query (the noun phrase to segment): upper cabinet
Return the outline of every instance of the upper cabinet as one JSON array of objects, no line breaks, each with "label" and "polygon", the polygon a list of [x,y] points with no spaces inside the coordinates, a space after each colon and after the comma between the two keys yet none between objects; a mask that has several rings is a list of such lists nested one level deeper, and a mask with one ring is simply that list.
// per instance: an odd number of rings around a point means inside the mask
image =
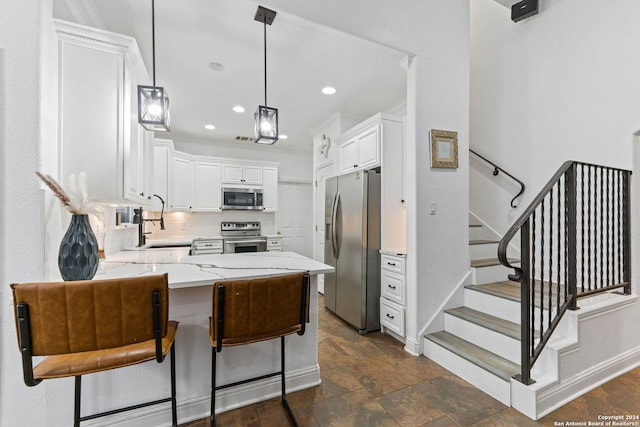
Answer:
[{"label": "upper cabinet", "polygon": [[195,211],[221,211],[222,204],[221,199],[221,164],[209,161],[197,160],[194,163],[194,172],[193,201],[192,209]]},{"label": "upper cabinet", "polygon": [[263,202],[264,212],[276,212],[278,207],[278,167],[265,167],[262,168],[263,174]]},{"label": "upper cabinet", "polygon": [[129,37],[55,20],[55,27],[58,40],[59,122],[60,135],[58,150],[60,170],[58,175],[64,182],[70,174],[86,173],[87,185],[92,197],[100,201],[120,202],[124,200],[141,203],[148,199],[148,173],[145,161],[150,158],[150,135],[137,124],[136,97],[136,84],[146,82],[148,78],[135,40]]},{"label": "upper cabinet", "polygon": [[190,156],[179,152],[175,152],[172,161],[171,186],[171,190],[169,196],[170,203],[169,204],[171,210],[176,211],[190,211],[192,208],[193,169],[193,161]]},{"label": "upper cabinet", "polygon": [[[173,150],[173,144],[171,140],[161,139],[155,138],[152,143],[152,162],[151,189],[152,195],[158,195],[165,203],[169,203],[170,174],[172,162]],[[158,211],[162,209],[162,202],[156,197],[152,197],[151,202],[151,209]],[[169,206],[165,204],[164,208],[169,210]]]},{"label": "upper cabinet", "polygon": [[252,185],[262,185],[263,181],[262,171],[263,173],[262,166],[245,165],[239,164],[222,164],[222,180],[223,184]]},{"label": "upper cabinet", "polygon": [[365,169],[369,169],[380,165],[380,126],[379,122],[369,120],[359,125],[337,138],[339,166],[338,174],[342,174],[357,170]]}]

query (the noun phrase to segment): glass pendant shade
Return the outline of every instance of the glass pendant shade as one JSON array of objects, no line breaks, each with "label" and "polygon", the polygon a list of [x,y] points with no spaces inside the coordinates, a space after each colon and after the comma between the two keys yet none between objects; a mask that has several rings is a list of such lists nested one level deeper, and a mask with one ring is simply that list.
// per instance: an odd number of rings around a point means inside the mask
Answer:
[{"label": "glass pendant shade", "polygon": [[273,144],[278,141],[278,109],[260,105],[255,114],[255,142],[262,144]]},{"label": "glass pendant shade", "polygon": [[170,126],[169,99],[167,94],[163,87],[153,86],[146,86],[138,85],[138,122],[146,129],[152,131],[170,131]]}]

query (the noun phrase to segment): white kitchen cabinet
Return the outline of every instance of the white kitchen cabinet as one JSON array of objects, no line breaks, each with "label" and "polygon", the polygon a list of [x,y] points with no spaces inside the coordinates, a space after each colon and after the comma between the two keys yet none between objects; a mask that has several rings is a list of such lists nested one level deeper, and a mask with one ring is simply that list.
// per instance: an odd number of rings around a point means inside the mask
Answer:
[{"label": "white kitchen cabinet", "polygon": [[263,202],[264,212],[276,212],[278,209],[278,167],[263,167]]},{"label": "white kitchen cabinet", "polygon": [[171,186],[171,191],[169,196],[170,204],[170,210],[177,211],[191,211],[192,206],[193,172],[193,162],[190,157],[176,151],[172,159]]},{"label": "white kitchen cabinet", "polygon": [[92,198],[100,201],[120,203],[124,200],[142,203],[145,198],[146,172],[145,153],[149,148],[148,142],[149,135],[143,130],[138,129],[134,96],[137,84],[146,82],[148,78],[136,43],[133,38],[60,21],[54,20],[58,40],[59,122],[60,135],[58,149],[59,179],[65,183],[70,174],[86,173],[88,189]]},{"label": "white kitchen cabinet", "polygon": [[269,237],[267,240],[267,251],[271,252],[272,251],[282,251],[282,238],[280,237]]},{"label": "white kitchen cabinet", "polygon": [[369,169],[380,165],[380,124],[365,122],[365,126],[360,125],[355,128],[355,132],[349,131],[339,137],[337,141],[339,149],[339,174],[342,174],[357,170]]},{"label": "white kitchen cabinet", "polygon": [[[167,204],[169,201],[170,175],[172,162],[173,150],[173,144],[171,140],[159,139],[154,139],[152,143],[152,187],[151,185],[152,195],[156,194],[162,198]],[[158,198],[152,196],[151,201],[151,209],[159,212],[162,208],[162,204]],[[165,210],[170,210],[169,206],[165,204]]]},{"label": "white kitchen cabinet", "polygon": [[221,211],[222,204],[221,201],[221,164],[207,161],[195,161],[194,165],[193,198],[192,211]]},{"label": "white kitchen cabinet", "polygon": [[234,164],[222,164],[222,182],[225,184],[250,185],[262,185],[263,181],[262,171],[263,171],[261,166]]},{"label": "white kitchen cabinet", "polygon": [[405,326],[404,319],[406,307],[406,284],[405,280],[406,274],[406,255],[381,251],[381,288],[380,309],[381,317],[380,319],[383,331],[385,328],[393,332],[401,338],[405,336]]},{"label": "white kitchen cabinet", "polygon": [[349,173],[358,170],[380,167],[381,176],[381,249],[406,250],[406,214],[404,188],[404,170],[405,154],[404,123],[403,118],[383,113],[378,113],[345,132],[335,139],[338,147],[338,175]]}]

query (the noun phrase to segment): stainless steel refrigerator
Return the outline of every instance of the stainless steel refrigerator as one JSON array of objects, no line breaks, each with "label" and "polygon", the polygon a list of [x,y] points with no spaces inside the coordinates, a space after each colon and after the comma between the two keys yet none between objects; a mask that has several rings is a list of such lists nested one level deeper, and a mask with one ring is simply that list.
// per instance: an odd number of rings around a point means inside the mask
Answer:
[{"label": "stainless steel refrigerator", "polygon": [[379,310],[380,284],[380,174],[373,171],[359,171],[327,179],[325,198],[325,263],[335,267],[335,272],[325,274],[324,284],[325,288],[324,303],[327,308],[355,328],[362,334],[380,329]]}]

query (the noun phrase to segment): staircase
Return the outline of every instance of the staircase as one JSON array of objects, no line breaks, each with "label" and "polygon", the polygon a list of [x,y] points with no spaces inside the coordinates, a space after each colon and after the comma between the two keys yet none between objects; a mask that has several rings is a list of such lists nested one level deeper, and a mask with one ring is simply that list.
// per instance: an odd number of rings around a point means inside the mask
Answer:
[{"label": "staircase", "polygon": [[[426,335],[424,339],[424,355],[479,388],[506,405],[511,404],[511,377],[520,372],[520,305],[519,298],[520,288],[518,283],[505,281],[510,271],[500,264],[497,258],[497,247],[499,240],[493,233],[477,221],[470,219],[469,238],[471,261],[470,265],[472,272],[470,285],[464,287],[464,306],[444,310],[444,330]],[[512,259],[512,264],[518,261]]]},{"label": "staircase", "polygon": [[[575,161],[565,161],[502,237],[498,236],[471,215],[469,224],[470,282],[445,302],[440,324],[444,330],[424,335],[424,355],[495,398],[536,420],[601,384],[640,364],[640,335],[636,332],[640,318],[640,302],[632,290],[631,267],[631,171]],[[516,236],[520,239],[518,256],[512,259],[513,240]]]}]

